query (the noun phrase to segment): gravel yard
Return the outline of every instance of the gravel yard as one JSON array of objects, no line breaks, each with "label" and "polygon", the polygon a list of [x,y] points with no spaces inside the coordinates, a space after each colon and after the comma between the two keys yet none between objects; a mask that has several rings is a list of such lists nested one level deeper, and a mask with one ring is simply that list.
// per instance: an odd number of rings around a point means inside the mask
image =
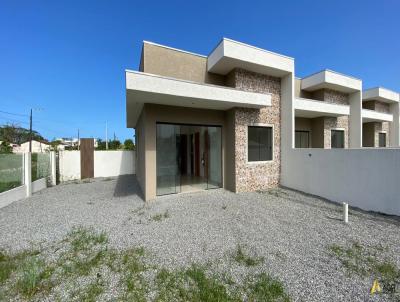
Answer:
[{"label": "gravel yard", "polygon": [[[138,187],[134,178],[130,176],[116,179],[93,180],[89,183],[76,183],[61,185],[44,190],[25,200],[18,201],[0,210],[0,249],[15,253],[40,243],[44,248],[62,240],[74,227],[79,226],[105,232],[108,236],[110,247],[120,250],[141,247],[148,253],[152,263],[158,267],[172,270],[188,267],[192,264],[212,265],[214,271],[221,275],[227,273],[232,277],[234,282],[242,283],[249,274],[266,273],[282,283],[292,301],[393,301],[393,297],[385,294],[371,295],[370,291],[375,275],[351,273],[342,258],[354,254],[343,252],[346,248],[358,250],[371,250],[377,259],[388,261],[396,267],[400,267],[400,221],[396,218],[350,209],[348,226],[341,222],[341,207],[317,198],[286,189],[275,189],[267,192],[234,194],[221,189],[187,194],[163,196],[152,202],[144,203],[138,195]],[[94,299],[105,300],[113,298],[113,292],[104,291]],[[252,257],[255,262],[240,259],[239,250]],[[104,272],[106,283],[115,282],[111,273]],[[146,296],[151,299],[154,292]]]}]

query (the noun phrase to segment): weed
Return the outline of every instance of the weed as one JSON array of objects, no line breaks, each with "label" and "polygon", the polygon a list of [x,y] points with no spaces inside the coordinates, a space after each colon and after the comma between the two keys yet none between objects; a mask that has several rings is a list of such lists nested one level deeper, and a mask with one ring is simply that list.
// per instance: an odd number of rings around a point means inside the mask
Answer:
[{"label": "weed", "polygon": [[37,256],[33,256],[25,260],[26,261],[22,264],[20,276],[19,276],[15,285],[16,290],[24,295],[24,296],[29,297],[33,296],[35,293],[42,289],[47,289],[51,288],[51,284],[49,280],[53,271],[53,268],[46,266],[45,261]]},{"label": "weed", "polygon": [[239,299],[232,297],[227,291],[224,283],[214,276],[209,276],[207,275],[204,267],[193,265],[189,268],[184,270],[170,271],[163,269],[156,275],[156,282],[159,289],[159,293],[155,300],[156,301],[217,301],[225,302],[226,301],[239,301]]},{"label": "weed", "polygon": [[170,217],[169,214],[168,210],[165,211],[165,212],[161,214],[157,214],[151,217],[151,220],[158,222],[159,222]]},{"label": "weed", "polygon": [[35,249],[32,250],[28,250],[17,253],[13,255],[10,254],[5,251],[0,251],[0,285],[4,282],[9,279],[12,273],[17,270],[21,263],[23,262],[29,257],[37,255],[41,252]]},{"label": "weed", "polygon": [[253,257],[249,255],[246,254],[241,245],[238,245],[236,250],[234,254],[233,255],[233,259],[238,263],[242,265],[244,265],[248,267],[252,266],[256,266],[263,262],[265,258],[261,257]]},{"label": "weed", "polygon": [[264,273],[257,275],[252,280],[247,282],[246,290],[248,295],[249,301],[282,301],[286,302],[291,301],[289,297],[285,292],[284,287],[280,281],[276,280]]},{"label": "weed", "polygon": [[355,242],[349,247],[344,247],[337,245],[332,245],[328,248],[334,256],[338,259],[350,274],[354,273],[362,277],[371,277],[379,279],[383,287],[384,292],[390,295],[394,295],[396,285],[400,284],[400,269],[392,262],[387,259],[383,259],[379,254],[389,249],[381,246],[367,248]]},{"label": "weed", "polygon": [[227,208],[226,204],[225,206],[224,204],[222,207],[223,210],[226,210]]}]

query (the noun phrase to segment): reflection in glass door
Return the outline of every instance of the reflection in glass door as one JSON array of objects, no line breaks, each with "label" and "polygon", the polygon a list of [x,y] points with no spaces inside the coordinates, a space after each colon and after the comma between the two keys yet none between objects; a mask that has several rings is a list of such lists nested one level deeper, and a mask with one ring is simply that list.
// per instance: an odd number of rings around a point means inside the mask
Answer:
[{"label": "reflection in glass door", "polygon": [[180,126],[176,125],[162,124],[157,124],[156,145],[157,143],[156,152],[156,162],[157,184],[157,195],[162,195],[176,193],[180,192],[179,153],[179,138]]},{"label": "reflection in glass door", "polygon": [[157,123],[157,140],[156,144],[157,168],[157,195],[161,195],[218,188],[222,186],[222,146],[221,127],[215,126],[183,125],[177,125]]},{"label": "reflection in glass door", "polygon": [[207,188],[209,189],[214,188],[218,188],[222,186],[222,177],[221,173],[222,167],[222,157],[221,152],[222,148],[221,143],[221,127],[208,127],[208,137],[209,145],[207,149],[208,155],[208,167]]}]

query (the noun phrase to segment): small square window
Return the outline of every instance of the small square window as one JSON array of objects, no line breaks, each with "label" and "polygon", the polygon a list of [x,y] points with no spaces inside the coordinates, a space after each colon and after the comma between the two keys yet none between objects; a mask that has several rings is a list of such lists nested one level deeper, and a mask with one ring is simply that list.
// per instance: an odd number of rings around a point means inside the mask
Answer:
[{"label": "small square window", "polygon": [[268,161],[272,160],[273,156],[273,152],[272,148],[273,144],[273,134],[272,127],[248,126],[248,162],[264,161]]}]

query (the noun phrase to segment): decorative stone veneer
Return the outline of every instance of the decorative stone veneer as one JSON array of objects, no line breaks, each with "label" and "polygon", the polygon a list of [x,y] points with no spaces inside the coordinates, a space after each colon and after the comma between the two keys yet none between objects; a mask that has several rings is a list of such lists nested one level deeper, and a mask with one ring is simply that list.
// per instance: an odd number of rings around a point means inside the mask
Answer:
[{"label": "decorative stone veneer", "polygon": [[330,89],[321,89],[312,93],[312,98],[318,100],[327,102],[335,104],[345,105],[349,105],[349,99],[348,94],[337,91]]},{"label": "decorative stone veneer", "polygon": [[375,101],[375,111],[385,113],[390,113],[390,108],[389,104],[383,102],[377,101]]},{"label": "decorative stone veneer", "polygon": [[363,108],[366,109],[373,110],[379,112],[386,113],[390,113],[390,105],[386,103],[374,100],[369,101],[363,102]]},{"label": "decorative stone veneer", "polygon": [[[279,185],[280,175],[280,161],[281,155],[280,148],[280,144],[281,88],[281,83],[280,78],[259,74],[240,69],[236,69],[229,74],[227,84],[237,89],[261,93],[270,93],[272,98],[272,106],[260,109],[255,109],[235,108],[234,113],[235,143],[235,179],[236,185],[235,192],[241,192],[268,189]],[[273,160],[266,162],[248,162],[247,154],[248,150],[248,126],[253,125],[267,125],[273,127]]]},{"label": "decorative stone veneer", "polygon": [[374,141],[375,147],[379,147],[379,133],[381,132],[385,132],[386,134],[386,146],[389,146],[389,122],[375,122]]},{"label": "decorative stone veneer", "polygon": [[349,142],[349,119],[346,115],[342,117],[325,117],[324,120],[324,148],[330,149],[331,147],[331,130],[333,130],[336,128],[342,129],[344,130],[345,148],[348,148]]},{"label": "decorative stone veneer", "polygon": [[[349,144],[349,119],[346,115],[341,117],[324,117],[324,148],[331,148],[331,130],[337,128],[343,129],[345,133],[344,132],[345,140],[345,148],[348,148]],[[348,94],[337,91],[330,89],[321,89],[313,93],[313,98],[321,101],[328,102],[334,104],[345,105],[349,105],[349,99]]]}]

